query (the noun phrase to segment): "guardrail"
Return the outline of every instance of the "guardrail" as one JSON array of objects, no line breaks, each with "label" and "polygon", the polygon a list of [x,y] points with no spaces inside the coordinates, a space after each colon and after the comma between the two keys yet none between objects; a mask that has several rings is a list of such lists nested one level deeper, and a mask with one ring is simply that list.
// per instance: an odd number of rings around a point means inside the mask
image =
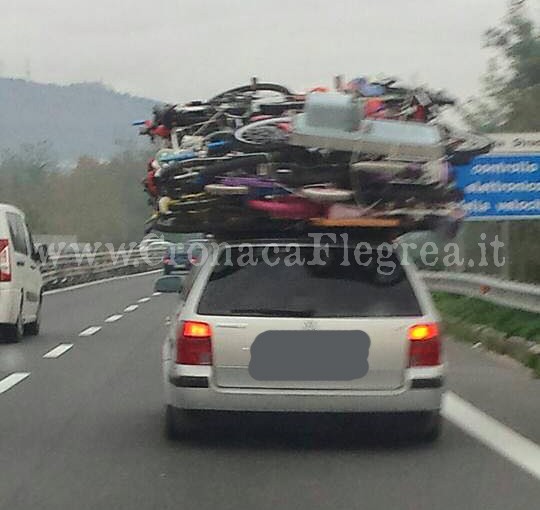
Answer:
[{"label": "guardrail", "polygon": [[533,312],[540,313],[540,286],[509,281],[481,275],[461,273],[441,272],[421,271],[420,273],[430,290],[446,292],[477,298],[508,307]]},{"label": "guardrail", "polygon": [[113,252],[100,252],[93,254],[83,253],[55,256],[51,257],[41,268],[45,289],[48,290],[106,278],[113,276],[126,275],[144,272],[161,268],[160,264],[164,253],[164,248],[156,248],[125,250]]}]

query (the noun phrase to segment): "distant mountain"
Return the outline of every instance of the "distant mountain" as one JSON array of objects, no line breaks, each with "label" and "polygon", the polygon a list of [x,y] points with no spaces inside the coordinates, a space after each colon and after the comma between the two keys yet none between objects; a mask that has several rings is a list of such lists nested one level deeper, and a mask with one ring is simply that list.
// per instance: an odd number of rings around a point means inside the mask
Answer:
[{"label": "distant mountain", "polygon": [[157,101],[119,93],[99,83],[82,83],[64,86],[52,84],[44,84],[18,79],[0,78],[0,151],[7,149],[17,150],[23,143],[34,143],[46,141],[50,144],[53,155],[61,161],[72,161],[83,155],[99,158],[107,158],[119,151],[125,142],[135,142],[148,148],[148,141],[137,137],[137,129],[130,125],[133,120],[150,118],[151,108]]}]

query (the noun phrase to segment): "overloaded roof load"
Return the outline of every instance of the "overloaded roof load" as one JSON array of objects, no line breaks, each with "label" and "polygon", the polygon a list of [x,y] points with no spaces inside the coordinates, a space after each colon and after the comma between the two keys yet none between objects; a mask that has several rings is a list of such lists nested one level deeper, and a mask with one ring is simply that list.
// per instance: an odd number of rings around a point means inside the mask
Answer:
[{"label": "overloaded roof load", "polygon": [[455,184],[453,164],[462,164],[491,149],[491,140],[479,135],[455,133],[438,122],[439,110],[454,102],[440,93],[401,87],[392,79],[374,81],[358,78],[334,91],[318,86],[308,93],[298,94],[281,85],[256,82],[226,91],[207,101],[195,101],[182,105],[155,106],[152,120],[139,122],[141,133],[149,136],[160,148],[148,164],[145,186],[154,212],[147,225],[147,231],[222,233],[298,231],[310,228],[331,228],[392,229],[395,233],[437,229],[453,235],[463,215],[460,205],[463,196]]}]

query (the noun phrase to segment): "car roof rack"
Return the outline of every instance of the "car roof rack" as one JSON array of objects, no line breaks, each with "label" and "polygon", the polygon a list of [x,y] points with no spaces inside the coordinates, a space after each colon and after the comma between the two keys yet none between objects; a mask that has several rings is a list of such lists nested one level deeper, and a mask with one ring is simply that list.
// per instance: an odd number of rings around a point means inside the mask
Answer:
[{"label": "car roof rack", "polygon": [[394,243],[401,236],[410,231],[409,229],[391,228],[360,228],[324,227],[309,224],[299,227],[276,231],[265,231],[253,230],[240,232],[220,233],[216,233],[211,236],[217,242],[272,242],[276,241],[297,242],[304,242],[313,243],[317,239],[313,236],[322,236],[320,239],[323,244],[330,242],[334,237],[337,243],[341,243],[346,240],[350,242],[366,242],[370,244]]}]

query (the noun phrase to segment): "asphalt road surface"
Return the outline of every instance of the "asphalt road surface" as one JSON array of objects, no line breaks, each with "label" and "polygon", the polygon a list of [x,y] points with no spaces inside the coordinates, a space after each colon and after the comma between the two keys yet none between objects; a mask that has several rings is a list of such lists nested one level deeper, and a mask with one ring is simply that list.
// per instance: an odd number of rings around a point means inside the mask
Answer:
[{"label": "asphalt road surface", "polygon": [[447,346],[450,361],[449,388],[444,405],[445,427],[440,441],[433,446],[402,440],[399,424],[348,418],[271,417],[257,420],[237,417],[227,421],[218,417],[189,442],[169,443],[163,433],[160,348],[165,332],[164,318],[174,309],[175,296],[152,294],[155,274],[112,281],[46,295],[42,335],[16,344],[0,344],[0,509],[116,509],[300,509],[481,509],[528,510],[540,507],[540,382],[514,363],[450,341]]}]

